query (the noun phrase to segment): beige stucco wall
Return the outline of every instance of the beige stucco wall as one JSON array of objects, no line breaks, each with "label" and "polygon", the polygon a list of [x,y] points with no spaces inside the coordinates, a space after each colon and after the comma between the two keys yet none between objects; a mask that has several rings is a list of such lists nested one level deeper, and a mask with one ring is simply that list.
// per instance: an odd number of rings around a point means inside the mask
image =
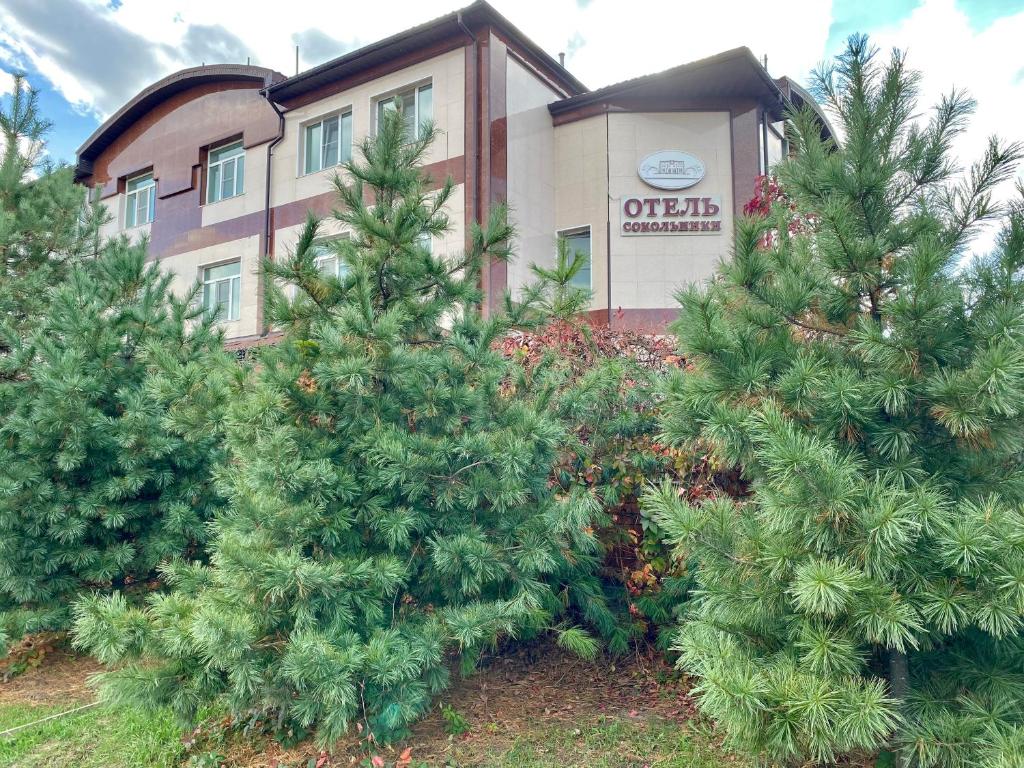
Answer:
[{"label": "beige stucco wall", "polygon": [[[683,285],[710,277],[721,259],[728,255],[733,225],[733,203],[730,118],[728,112],[673,112],[669,113],[613,113],[608,116],[609,170],[609,191],[607,210],[611,223],[612,308],[671,308],[677,305],[673,295]],[[621,231],[621,208],[623,197],[707,196],[720,198],[722,225],[719,233],[623,235]],[[637,167],[641,159],[654,151],[673,148],[694,155],[704,162],[706,176],[693,187],[678,191],[659,190],[647,185],[638,175]]]},{"label": "beige stucco wall", "polygon": [[513,244],[515,258],[509,263],[507,275],[508,287],[514,296],[524,286],[532,282],[531,264],[552,265],[555,253],[555,131],[546,105],[558,99],[558,94],[517,61],[508,57],[506,78],[507,142],[507,200],[517,235]]},{"label": "beige stucco wall", "polygon": [[203,268],[235,260],[240,260],[240,296],[239,319],[235,321],[222,321],[227,339],[256,335],[260,332],[257,320],[258,284],[260,265],[259,234],[163,258],[159,261],[160,268],[174,275],[171,288],[176,295],[185,296],[201,277]]},{"label": "beige stucco wall", "polygon": [[99,205],[103,208],[105,215],[108,220],[100,227],[100,235],[103,240],[109,239],[117,235],[122,231],[124,195],[119,194],[102,201]]},{"label": "beige stucco wall", "polygon": [[[245,152],[243,194],[202,205],[202,226],[207,226],[239,217],[248,214],[263,211],[265,207],[266,159],[267,143],[248,148]],[[202,181],[206,182],[206,176],[204,172]]]},{"label": "beige stucco wall", "polygon": [[554,127],[555,151],[555,231],[590,225],[591,231],[593,309],[607,308],[607,271],[606,266],[608,213],[609,209],[607,180],[608,164],[607,119],[604,114]]},{"label": "beige stucco wall", "polygon": [[300,167],[302,127],[316,118],[351,108],[353,117],[353,157],[358,158],[358,146],[372,129],[376,99],[414,84],[432,82],[433,112],[434,122],[440,133],[424,159],[427,164],[464,155],[464,53],[461,48],[295,109],[286,113],[284,139],[274,148],[271,197],[272,205],[276,206],[314,196],[329,191],[335,169],[327,169],[303,176]]},{"label": "beige stucco wall", "polygon": [[[448,203],[446,211],[450,217],[451,229],[440,237],[435,237],[432,244],[434,253],[450,255],[454,259],[463,253],[465,244],[464,212],[465,192],[464,185],[460,184],[455,187]],[[275,258],[283,260],[289,258],[293,252],[304,224],[299,224],[292,226],[276,229]],[[326,238],[343,233],[346,229],[332,216],[327,216],[322,219],[319,238]]]},{"label": "beige stucco wall", "polygon": [[[135,243],[150,236],[151,228],[151,222],[130,228],[124,228],[125,217],[126,195],[122,192],[106,198],[100,203],[105,210],[108,221],[100,227],[100,236],[102,240],[107,240],[124,234],[131,242]],[[160,201],[157,197],[156,204],[156,209],[159,216]]]}]

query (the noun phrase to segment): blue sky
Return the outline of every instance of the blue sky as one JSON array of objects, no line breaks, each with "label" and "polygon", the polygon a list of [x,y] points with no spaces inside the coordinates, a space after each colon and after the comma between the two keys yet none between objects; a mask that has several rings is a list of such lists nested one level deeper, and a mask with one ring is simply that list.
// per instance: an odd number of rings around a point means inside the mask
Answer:
[{"label": "blue sky", "polygon": [[[694,11],[669,0],[494,0],[494,5],[528,35],[554,54],[565,50],[568,67],[592,88],[746,44],[759,56],[767,55],[770,72],[805,80],[812,67],[841,49],[848,34],[866,31],[882,46],[909,48],[911,64],[925,72],[924,91],[929,98],[954,85],[971,89],[979,100],[978,125],[962,147],[966,153],[980,147],[991,130],[1024,132],[1013,117],[1024,96],[1024,66],[1016,52],[1024,35],[1024,0],[795,0],[766,4],[761,0],[717,0]],[[182,67],[225,60],[244,61],[246,57],[289,74],[294,72],[294,45],[299,44],[304,68],[456,8],[460,0],[394,0],[376,4],[326,4],[319,0],[293,0],[278,7],[272,20],[254,13],[246,0],[4,0],[0,2],[0,71],[25,71],[30,84],[39,91],[44,112],[56,124],[49,143],[51,157],[70,161],[81,142],[120,105],[148,83]],[[6,76],[0,74],[0,93],[11,90]],[[666,40],[657,39],[670,19]]]}]

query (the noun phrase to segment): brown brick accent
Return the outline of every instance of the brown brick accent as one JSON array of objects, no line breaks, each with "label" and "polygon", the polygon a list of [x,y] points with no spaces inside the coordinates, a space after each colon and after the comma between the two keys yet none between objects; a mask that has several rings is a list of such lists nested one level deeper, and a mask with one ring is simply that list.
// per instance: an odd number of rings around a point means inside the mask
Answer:
[{"label": "brown brick accent", "polygon": [[678,308],[625,309],[619,308],[611,312],[611,320],[609,324],[609,314],[606,309],[591,310],[584,315],[590,324],[597,326],[608,325],[614,328],[618,328],[655,333],[662,333],[666,331],[668,325],[678,317],[679,312]]}]

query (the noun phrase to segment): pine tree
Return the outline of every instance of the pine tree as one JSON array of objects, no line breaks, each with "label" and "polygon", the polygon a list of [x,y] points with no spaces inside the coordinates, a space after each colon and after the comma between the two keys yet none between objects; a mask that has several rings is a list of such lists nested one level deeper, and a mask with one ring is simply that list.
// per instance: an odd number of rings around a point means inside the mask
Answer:
[{"label": "pine tree", "polygon": [[227,439],[231,460],[220,475],[230,503],[213,527],[209,566],[179,561],[163,573],[172,590],[134,608],[121,597],[85,600],[77,609],[77,639],[105,662],[124,665],[107,676],[106,696],[144,704],[167,703],[187,718],[206,702],[219,702],[244,721],[260,720],[291,738],[315,731],[323,744],[333,743],[352,726],[372,740],[392,739],[429,708],[433,696],[448,684],[450,658],[460,656],[465,670],[498,642],[557,627],[563,644],[581,653],[595,653],[595,640],[562,618],[574,603],[584,615],[613,623],[600,602],[600,587],[593,574],[600,555],[591,527],[599,508],[587,493],[567,491],[550,481],[565,431],[546,406],[553,390],[544,377],[529,382],[495,344],[511,328],[537,314],[534,306],[506,303],[505,312],[482,318],[479,276],[486,259],[506,259],[512,230],[499,209],[484,227],[472,226],[469,249],[460,256],[433,253],[422,241],[450,229],[444,210],[454,189],[450,180],[431,192],[420,163],[435,134],[429,124],[410,142],[398,117],[389,117],[346,169],[352,183],[336,182],[340,205],[335,217],[351,234],[328,245],[341,265],[337,275],[320,273],[313,255],[322,225],[310,219],[290,260],[265,265],[280,290],[271,291],[267,312],[286,337],[262,354],[258,369],[229,410]]},{"label": "pine tree", "polygon": [[[733,258],[709,286],[683,291],[676,334],[695,371],[674,376],[667,388],[663,431],[674,443],[709,452],[720,467],[740,466],[751,495],[688,506],[668,483],[650,490],[645,502],[683,556],[694,557],[698,585],[676,642],[682,668],[694,675],[701,708],[724,728],[732,745],[776,762],[797,765],[832,762],[841,755],[896,748],[901,760],[924,766],[1018,766],[1024,751],[1024,466],[1024,208],[1003,209],[992,200],[992,189],[1011,175],[1022,148],[992,140],[984,157],[961,179],[949,152],[965,125],[974,103],[960,91],[941,100],[926,125],[917,121],[918,78],[898,51],[882,63],[863,37],[853,37],[841,58],[816,74],[817,93],[835,117],[842,142],[823,141],[811,113],[793,115],[794,156],[776,169],[787,200],[775,205],[770,216],[739,221]],[[1005,225],[995,253],[969,262],[966,249],[979,222],[1000,217]]]},{"label": "pine tree", "polygon": [[223,353],[221,336],[210,320],[198,321],[193,302],[169,294],[170,276],[145,261],[145,247],[119,240],[106,245],[95,260],[72,266],[63,285],[49,288],[44,313],[25,336],[11,338],[12,352],[1,360],[10,377],[0,377],[0,538],[0,605],[7,635],[68,627],[72,600],[81,592],[148,579],[162,560],[194,549],[204,538],[204,524],[220,500],[212,484],[212,468],[221,460],[222,450],[215,414],[223,404],[233,362]]},{"label": "pine tree", "polygon": [[74,185],[70,169],[40,162],[49,125],[39,117],[37,95],[16,78],[7,109],[0,110],[3,156],[0,166],[0,588],[0,649],[24,633],[69,626],[72,600],[79,592],[147,579],[159,561],[195,546],[203,537],[203,524],[216,500],[210,469],[221,457],[220,438],[203,411],[212,417],[222,400],[213,364],[230,365],[210,322],[198,322],[188,300],[174,300],[169,293],[170,278],[145,263],[145,246],[119,241],[101,245],[97,234],[104,210],[85,206],[85,191]]},{"label": "pine tree", "polygon": [[0,108],[0,356],[10,352],[10,338],[22,335],[38,315],[43,314],[49,286],[59,284],[75,262],[96,254],[100,212],[86,207],[84,190],[73,183],[71,168],[52,164],[45,155],[45,137],[52,126],[40,116],[37,92],[28,88],[22,76],[14,76],[6,108]]}]

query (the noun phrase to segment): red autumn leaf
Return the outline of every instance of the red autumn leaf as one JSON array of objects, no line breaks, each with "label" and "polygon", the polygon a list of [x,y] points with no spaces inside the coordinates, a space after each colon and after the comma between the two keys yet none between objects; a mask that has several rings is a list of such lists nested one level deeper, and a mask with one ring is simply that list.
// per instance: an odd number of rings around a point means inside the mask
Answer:
[{"label": "red autumn leaf", "polygon": [[396,763],[396,768],[405,768],[411,764],[412,758],[412,747],[407,747],[400,755]]}]

